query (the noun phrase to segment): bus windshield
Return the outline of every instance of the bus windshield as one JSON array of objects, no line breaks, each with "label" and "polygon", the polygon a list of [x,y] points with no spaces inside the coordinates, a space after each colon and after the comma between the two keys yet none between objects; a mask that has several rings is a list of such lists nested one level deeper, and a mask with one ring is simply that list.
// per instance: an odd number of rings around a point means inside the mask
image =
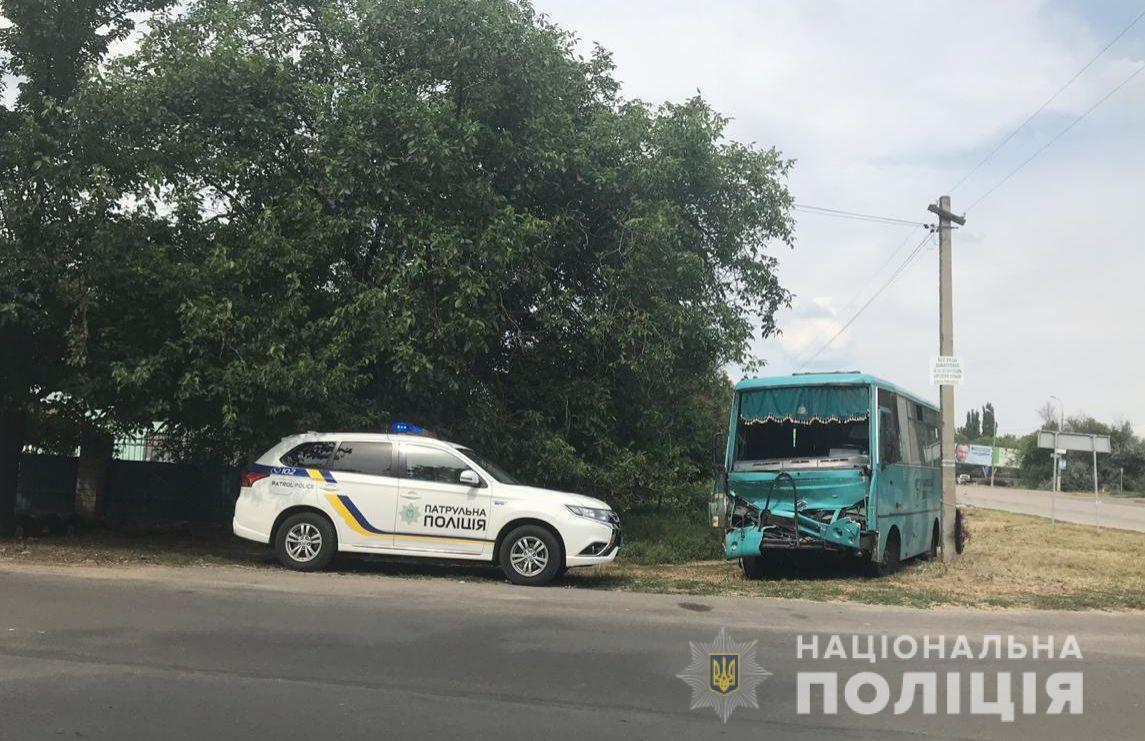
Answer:
[{"label": "bus windshield", "polygon": [[743,471],[796,468],[836,468],[859,467],[870,463],[869,438],[869,388],[864,386],[809,386],[805,387],[780,387],[746,391],[741,394],[736,431],[733,470]]}]

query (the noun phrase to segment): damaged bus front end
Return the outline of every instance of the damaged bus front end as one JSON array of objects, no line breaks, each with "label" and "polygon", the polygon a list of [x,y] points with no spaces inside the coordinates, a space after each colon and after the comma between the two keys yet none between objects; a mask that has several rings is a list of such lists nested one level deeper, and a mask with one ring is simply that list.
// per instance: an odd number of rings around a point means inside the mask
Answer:
[{"label": "damaged bus front end", "polygon": [[816,551],[848,553],[868,559],[878,573],[888,573],[906,558],[934,556],[941,540],[938,410],[931,404],[873,376],[857,373],[825,373],[743,380],[735,386],[727,438],[711,505],[712,525],[723,529],[725,557],[740,560],[746,575],[754,578],[778,552]]},{"label": "damaged bus front end", "polygon": [[761,556],[766,549],[850,550],[858,554],[869,552],[874,542],[874,533],[867,528],[867,507],[870,479],[868,465],[856,462],[854,467],[795,469],[776,472],[728,472],[727,521],[724,543],[726,558]]}]

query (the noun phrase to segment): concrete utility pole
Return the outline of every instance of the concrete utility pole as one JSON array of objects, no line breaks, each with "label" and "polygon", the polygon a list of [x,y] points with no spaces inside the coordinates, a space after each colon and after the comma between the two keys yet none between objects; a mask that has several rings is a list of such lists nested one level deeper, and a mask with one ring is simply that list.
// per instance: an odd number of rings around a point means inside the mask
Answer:
[{"label": "concrete utility pole", "polygon": [[[957,508],[956,488],[955,424],[954,387],[944,383],[940,387],[942,482],[942,512],[943,562],[952,562],[956,556],[955,532],[954,528]],[[950,196],[941,196],[937,205],[931,204],[927,210],[939,216],[940,342],[940,356],[954,356],[953,328],[952,273],[952,257],[951,224],[964,225],[965,219],[950,211]]]}]

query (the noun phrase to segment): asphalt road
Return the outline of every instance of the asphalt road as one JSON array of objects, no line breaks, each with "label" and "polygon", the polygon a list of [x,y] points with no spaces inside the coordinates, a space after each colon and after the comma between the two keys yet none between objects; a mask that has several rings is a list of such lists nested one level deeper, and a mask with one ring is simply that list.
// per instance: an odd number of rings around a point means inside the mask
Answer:
[{"label": "asphalt road", "polygon": [[1041,516],[1049,519],[1052,513],[1061,521],[1140,531],[1145,533],[1145,504],[1104,496],[1096,503],[1092,495],[1058,493],[1055,498],[1047,491],[1029,490],[1005,487],[971,485],[957,487],[958,502],[975,506]]},{"label": "asphalt road", "polygon": [[[305,574],[224,567],[201,568],[65,569],[0,565],[0,739],[130,739],[525,738],[538,739],[817,738],[1138,738],[1143,711],[1140,681],[1145,669],[1145,615],[937,611],[757,599],[633,594],[563,588],[534,589],[440,578],[396,578],[365,574]],[[988,715],[961,716],[923,715],[918,700],[907,714],[858,715],[841,702],[838,715],[825,715],[796,713],[796,672],[839,671],[843,680],[860,671],[877,671],[888,676],[896,699],[902,671],[986,671],[991,692],[996,671],[1068,671],[1085,671],[1083,716],[1020,715],[1010,724]],[[796,635],[833,634],[968,635],[976,646],[983,634],[1077,637],[1085,658],[1029,662],[998,660],[866,661],[796,658]],[[710,641],[723,626],[736,641],[757,641],[757,661],[772,674],[758,689],[759,709],[739,708],[724,726],[710,709],[689,710],[691,689],[675,676],[690,663],[689,641]]]}]

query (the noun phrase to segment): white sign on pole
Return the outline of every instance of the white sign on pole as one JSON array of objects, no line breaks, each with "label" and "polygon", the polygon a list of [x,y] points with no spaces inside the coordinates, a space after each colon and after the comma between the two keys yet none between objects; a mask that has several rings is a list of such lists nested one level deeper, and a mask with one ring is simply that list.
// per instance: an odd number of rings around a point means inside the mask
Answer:
[{"label": "white sign on pole", "polygon": [[930,369],[931,383],[937,385],[959,385],[963,379],[963,369],[961,357],[955,356],[935,356],[931,358]]},{"label": "white sign on pole", "polygon": [[1039,448],[1057,449],[1059,455],[1068,450],[1101,453],[1111,453],[1111,438],[1107,435],[1083,433],[1044,431],[1038,432],[1037,443]]}]

